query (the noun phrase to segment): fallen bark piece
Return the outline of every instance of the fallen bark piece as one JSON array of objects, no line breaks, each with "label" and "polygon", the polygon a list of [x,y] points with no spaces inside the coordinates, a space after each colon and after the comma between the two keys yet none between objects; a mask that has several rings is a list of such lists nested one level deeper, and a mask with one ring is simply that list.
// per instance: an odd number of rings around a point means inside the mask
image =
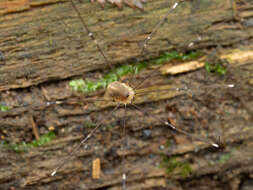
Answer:
[{"label": "fallen bark piece", "polygon": [[225,54],[221,55],[222,60],[223,59],[227,59],[230,62],[236,62],[241,65],[242,64],[246,64],[253,61],[253,51],[249,50],[245,51],[239,50],[235,49],[237,50],[234,50],[230,53],[229,54]]},{"label": "fallen bark piece", "polygon": [[169,64],[168,66],[168,64],[163,66],[160,70],[162,74],[167,74],[174,75],[184,73],[191,71],[193,71],[199,69],[203,67],[205,63],[202,61],[190,61],[192,62],[188,62],[177,65],[173,65]]},{"label": "fallen bark piece", "polygon": [[95,158],[97,159],[93,160],[92,165],[92,178],[95,179],[99,179],[101,174],[101,163],[99,158]]},{"label": "fallen bark piece", "polygon": [[[205,58],[200,58],[202,59],[198,60],[187,62],[180,64],[174,65],[170,64],[166,64],[160,68],[160,70],[161,74],[165,75],[168,74],[173,75],[194,71],[203,67],[204,67],[205,63]],[[232,51],[228,52],[224,52],[220,55],[220,59],[224,59],[228,61],[232,64],[234,65],[237,64],[241,65],[249,63],[253,61],[253,51],[249,50],[243,50],[233,49]]]}]

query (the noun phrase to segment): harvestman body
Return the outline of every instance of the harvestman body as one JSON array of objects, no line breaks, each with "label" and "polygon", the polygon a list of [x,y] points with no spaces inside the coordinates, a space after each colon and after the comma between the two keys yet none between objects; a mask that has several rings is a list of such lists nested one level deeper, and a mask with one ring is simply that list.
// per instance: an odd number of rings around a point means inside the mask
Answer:
[{"label": "harvestman body", "polygon": [[116,81],[117,82],[113,82],[108,85],[106,93],[107,94],[115,101],[121,104],[128,105],[126,104],[131,104],[135,94],[134,89],[127,85],[127,84]]},{"label": "harvestman body", "polygon": [[[174,126],[167,121],[163,121],[160,119],[150,115],[147,112],[143,111],[137,106],[133,102],[134,98],[136,94],[135,90],[140,84],[144,82],[148,78],[146,78],[134,87],[130,87],[128,84],[120,82],[113,82],[109,84],[106,90],[105,96],[109,97],[113,101],[117,103],[117,105],[108,115],[115,111],[121,104],[126,108],[127,104],[132,106],[139,111],[154,118],[158,120],[166,126],[177,132],[193,138],[200,141],[207,143],[216,148],[219,148],[219,145],[208,139],[197,136],[189,133],[181,129]],[[50,174],[54,176],[61,167],[74,155],[77,151],[95,132],[101,125],[103,123],[98,123],[94,129],[92,129],[90,133],[81,141],[79,145],[75,147],[71,153],[64,159],[60,163],[58,167]],[[70,0],[71,3],[81,21],[85,31],[87,32],[89,37],[93,40],[102,56],[110,68],[112,68],[107,59],[105,55],[94,36],[92,32],[90,31],[82,18],[80,13],[73,1],[74,0]],[[179,3],[177,1],[172,7],[155,27],[148,37],[144,40],[143,47],[140,53],[143,53],[144,49],[147,45],[148,41],[151,39],[158,29],[164,22],[169,14],[177,7]],[[122,188],[126,190],[126,174],[125,171],[122,175]],[[126,143],[125,126],[125,120],[124,123],[123,133]],[[226,88],[230,88],[234,87],[233,83],[225,86]],[[132,82],[134,75],[130,80]],[[125,160],[125,156],[123,156],[123,161]],[[150,78],[153,73],[149,75]],[[181,88],[176,90],[182,90]]]}]

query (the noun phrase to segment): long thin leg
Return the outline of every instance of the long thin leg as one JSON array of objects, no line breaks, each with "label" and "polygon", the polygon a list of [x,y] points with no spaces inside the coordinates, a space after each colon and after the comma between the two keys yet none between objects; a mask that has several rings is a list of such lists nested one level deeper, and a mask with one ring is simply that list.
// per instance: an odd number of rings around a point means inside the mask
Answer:
[{"label": "long thin leg", "polygon": [[206,143],[211,145],[216,148],[220,147],[219,146],[219,145],[208,139],[194,135],[191,134],[181,129],[177,128],[173,125],[168,122],[169,121],[164,121],[157,117],[152,115],[145,111],[140,109],[137,105],[133,104],[131,104],[135,109],[142,113],[144,113],[144,114],[154,118],[164,124],[169,127],[173,130],[179,133],[183,134],[192,138]]},{"label": "long thin leg", "polygon": [[182,2],[183,1],[179,1],[175,3],[174,4],[172,7],[164,16],[160,21],[154,28],[151,33],[144,41],[143,46],[141,51],[141,55],[142,54],[147,46],[148,43],[152,38],[158,30],[160,26],[164,23],[170,13],[174,11],[173,10],[178,6],[178,4]]},{"label": "long thin leg", "polygon": [[[70,103],[71,105],[71,101],[68,101],[58,100],[56,101],[50,101],[46,102],[47,107],[48,106],[58,104],[58,105],[61,104],[67,103],[65,104]],[[106,99],[82,99],[81,101],[85,103],[88,102],[93,102],[97,101],[106,102],[112,102],[112,99],[104,100]]]},{"label": "long thin leg", "polygon": [[[51,174],[51,176],[54,176],[57,172],[66,162],[70,160],[70,159],[80,148],[95,132],[101,125],[103,121],[101,121],[97,123],[95,128],[79,143],[67,157],[60,162],[60,163]],[[119,103],[107,116],[107,117],[111,115],[112,113],[118,109],[119,105]]]},{"label": "long thin leg", "polygon": [[156,74],[157,71],[159,71],[159,69],[156,69],[154,70],[147,76],[143,79],[136,85],[132,88],[135,90],[143,84],[146,80],[151,78],[154,74]]},{"label": "long thin leg", "polygon": [[88,33],[89,37],[92,39],[100,53],[103,57],[106,62],[106,63],[112,71],[113,67],[109,61],[106,57],[104,52],[100,46],[93,33],[91,32],[86,24],[83,19],[80,12],[73,1],[74,0],[70,0],[72,6],[76,12],[78,16],[81,21],[82,25],[87,33]]},{"label": "long thin leg", "polygon": [[[123,139],[124,137],[123,142],[124,140],[123,146],[123,150],[126,150],[127,144],[126,128],[126,106],[125,104],[124,111],[123,126]],[[123,167],[122,182],[122,189],[125,190],[126,190],[126,164],[125,166],[126,162],[125,153],[123,153]]]},{"label": "long thin leg", "polygon": [[[144,52],[145,48],[146,48],[148,43],[152,38],[158,30],[160,26],[164,23],[168,16],[178,5],[178,4],[182,2],[183,1],[179,1],[175,3],[174,4],[172,7],[164,16],[156,25],[148,37],[144,40],[140,55],[142,55]],[[135,76],[136,75],[132,75],[132,76],[129,81],[131,81],[128,83],[130,83],[134,80]],[[151,72],[150,76],[146,77],[148,78],[154,74],[152,73]],[[133,89],[135,89],[141,84],[139,84]]]},{"label": "long thin leg", "polygon": [[[192,88],[194,87],[189,88],[186,86],[181,86],[183,87],[173,88],[166,89],[154,90],[149,90],[148,92],[155,92],[170,91],[189,91],[191,94],[193,90],[199,90],[199,88]],[[210,85],[201,87],[201,88],[206,89],[222,88],[226,89],[227,88],[233,88],[236,86],[233,84],[213,84],[215,85]],[[146,93],[146,92],[136,92],[135,94],[136,96],[139,95]]]}]

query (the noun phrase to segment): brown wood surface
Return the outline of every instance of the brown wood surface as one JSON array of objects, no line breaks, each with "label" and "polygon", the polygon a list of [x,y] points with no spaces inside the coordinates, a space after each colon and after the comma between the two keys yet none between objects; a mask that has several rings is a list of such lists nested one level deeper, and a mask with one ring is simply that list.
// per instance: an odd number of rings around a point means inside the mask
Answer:
[{"label": "brown wood surface", "polygon": [[[33,129],[41,135],[53,127],[57,133],[57,137],[47,146],[32,149],[27,152],[17,153],[0,147],[0,189],[102,189],[120,189],[122,170],[127,169],[127,189],[171,189],[176,190],[207,189],[218,190],[223,189],[244,190],[252,187],[253,169],[252,145],[253,133],[252,102],[253,98],[252,83],[253,66],[252,43],[253,27],[245,24],[245,20],[252,18],[253,3],[249,0],[240,2],[235,6],[227,0],[186,1],[171,15],[150,43],[144,56],[139,54],[139,45],[172,3],[163,0],[149,1],[145,8],[145,12],[135,11],[129,8],[120,11],[108,5],[104,10],[85,1],[79,6],[88,25],[95,33],[101,45],[113,64],[125,63],[134,58],[142,60],[157,56],[159,52],[174,49],[185,51],[192,49],[201,50],[219,46],[227,47],[219,53],[221,57],[230,60],[228,75],[223,76],[207,75],[203,69],[191,73],[170,77],[158,73],[149,79],[137,92],[146,92],[136,98],[136,104],[155,117],[151,117],[129,108],[126,117],[127,135],[129,145],[125,151],[121,150],[122,142],[122,119],[124,115],[123,107],[108,117],[114,103],[103,103],[96,101],[88,101],[87,96],[72,92],[68,85],[69,78],[83,76],[100,75],[107,66],[92,42],[82,30],[80,22],[67,1],[48,0],[46,1],[23,1],[13,7],[0,2],[0,50],[4,55],[4,61],[0,59],[0,80],[1,100],[11,108],[8,112],[0,112],[0,133],[4,135],[6,140],[12,143],[35,140]],[[90,130],[85,124],[91,121],[102,122],[104,126],[113,126],[113,128],[101,128],[53,178],[49,175],[57,165]],[[195,134],[216,139],[219,135],[223,147],[217,151],[202,143],[172,132],[156,119],[168,120],[179,127]],[[177,156],[177,159],[189,162],[192,169],[191,174],[187,177],[182,176],[179,170],[167,173],[166,168],[158,166],[162,159],[162,155]],[[99,158],[101,163],[101,174],[99,179],[92,179],[92,161]],[[210,88],[214,85],[232,83],[237,84],[235,89],[219,88]],[[134,82],[136,84],[155,69],[151,68],[140,73]],[[191,93],[169,90],[185,85],[192,88]],[[103,90],[89,95],[89,99],[103,98]],[[142,131],[146,129],[151,129],[153,136],[149,139],[145,139]],[[45,103],[57,100],[63,102],[58,105],[49,105]],[[221,156],[228,154],[230,158],[224,161]],[[123,155],[126,155],[126,162],[122,161]],[[194,46],[189,47],[190,42],[194,42]],[[169,91],[158,91],[165,88]]]},{"label": "brown wood surface", "polygon": [[[0,19],[0,49],[4,56],[5,61],[1,61],[0,74],[0,91],[4,90],[31,86],[53,80],[58,80],[80,75],[92,70],[105,68],[106,64],[102,57],[96,49],[94,44],[82,29],[80,21],[71,7],[69,2],[63,1],[50,0],[46,1],[29,1],[29,6],[21,11],[7,11],[7,8],[3,9]],[[234,21],[235,17],[231,4],[229,0],[222,1],[218,0],[200,1],[187,1],[179,5],[175,12],[169,15],[166,23],[162,26],[157,34],[150,43],[147,49],[148,53],[140,55],[141,43],[156,24],[171,6],[172,2],[161,0],[149,1],[145,7],[145,12],[135,11],[127,7],[123,11],[118,11],[109,7],[102,9],[99,6],[91,4],[86,1],[78,5],[84,19],[87,23],[88,27],[94,32],[103,49],[111,63],[114,64],[135,58],[141,60],[153,57],[162,51],[167,51],[173,49],[180,49],[184,50],[232,44],[253,37],[252,27],[244,27]],[[243,19],[253,16],[251,11],[252,5],[250,1],[239,9],[239,16]],[[192,42],[196,42],[192,48],[187,46]],[[4,0],[1,5],[4,7]]]}]

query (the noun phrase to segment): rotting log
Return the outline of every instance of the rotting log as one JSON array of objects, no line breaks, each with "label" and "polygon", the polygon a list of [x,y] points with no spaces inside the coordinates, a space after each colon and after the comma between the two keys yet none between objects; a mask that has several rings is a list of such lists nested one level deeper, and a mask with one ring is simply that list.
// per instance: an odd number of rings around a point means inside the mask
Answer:
[{"label": "rotting log", "polygon": [[[252,145],[252,107],[248,106],[252,104],[253,91],[245,85],[252,77],[252,60],[242,57],[240,61],[232,67],[232,78],[238,87],[232,90],[219,88],[210,90],[210,85],[204,86],[200,84],[198,78],[194,80],[195,75],[201,78],[205,75],[203,70],[179,76],[170,81],[171,85],[168,85],[168,78],[161,75],[154,76],[148,80],[148,85],[153,87],[142,88],[136,92],[142,95],[136,99],[136,105],[141,104],[142,109],[154,115],[160,119],[166,119],[170,113],[170,121],[184,129],[190,128],[200,134],[207,130],[215,136],[220,135],[224,148],[215,151],[206,145],[196,141],[191,142],[188,138],[178,134],[173,134],[157,120],[149,116],[144,115],[135,110],[128,109],[126,122],[129,147],[124,151],[119,149],[122,145],[121,133],[123,110],[120,109],[108,118],[104,118],[110,111],[111,103],[105,104],[94,102],[86,102],[82,96],[73,95],[65,85],[42,86],[50,99],[58,98],[64,102],[63,104],[47,106],[42,90],[32,88],[30,92],[21,91],[22,97],[14,91],[4,92],[5,99],[15,103],[21,98],[25,100],[37,100],[33,106],[14,107],[10,111],[1,113],[1,130],[7,130],[7,138],[11,141],[33,139],[31,117],[32,116],[40,129],[52,126],[57,130],[61,129],[70,130],[61,137],[51,142],[48,146],[32,149],[24,153],[16,153],[1,148],[1,158],[0,181],[2,189],[34,189],[38,188],[51,189],[55,187],[59,189],[74,189],[78,187],[86,189],[119,189],[121,185],[121,176],[124,164],[127,169],[127,189],[163,188],[174,187],[186,189],[201,186],[210,188],[214,186],[218,188],[221,184],[229,188],[237,185],[232,182],[237,181],[241,183],[247,182],[247,178],[243,179],[242,175],[250,176],[253,172]],[[103,129],[97,132],[75,156],[60,169],[56,176],[51,178],[50,174],[57,165],[60,159],[65,157],[89,130],[82,127],[83,123],[92,121],[103,120],[103,126],[114,125],[113,129]],[[202,88],[203,92],[197,93],[194,97],[184,96],[185,92],[162,93],[158,90],[178,87],[177,81],[187,81],[192,88]],[[190,175],[184,176],[180,167],[168,173],[166,172],[173,163],[168,161],[167,165],[162,161],[164,156],[175,158],[181,163],[190,163],[191,170]],[[99,179],[92,179],[91,162],[97,158],[101,159],[101,175]],[[152,128],[152,137],[147,139],[143,137],[143,131]],[[235,52],[235,56],[231,53],[223,57],[234,57],[238,62],[237,51],[230,51]],[[218,84],[221,77],[212,77],[212,83]],[[144,77],[153,70],[143,72],[140,77]],[[173,144],[160,150],[161,145],[166,146],[167,143]],[[122,162],[122,155],[126,155],[126,162]],[[166,166],[158,167],[158,163]],[[153,102],[149,106],[146,102]],[[99,96],[95,95],[88,99]],[[191,120],[196,120],[193,124]]]},{"label": "rotting log", "polygon": [[[83,17],[91,31],[94,31],[96,37],[111,63],[115,64],[133,60],[142,60],[157,56],[159,52],[177,49],[185,51],[187,50],[220,46],[227,46],[253,37],[253,28],[243,23],[235,22],[234,10],[230,0],[187,1],[179,5],[175,11],[169,15],[167,20],[159,30],[148,46],[147,51],[144,55],[140,55],[141,43],[153,29],[155,25],[168,10],[172,4],[169,1],[159,0],[148,2],[145,8],[145,12],[137,11],[127,8],[121,11],[111,10],[110,8],[102,9],[98,6],[95,6],[86,1],[78,5]],[[1,61],[0,74],[0,91],[11,89],[27,87],[53,80],[59,80],[82,75],[89,71],[106,68],[106,64],[102,57],[97,50],[94,44],[82,28],[81,23],[69,3],[63,0],[50,0],[46,1],[27,1],[29,4],[20,10],[3,11],[0,20],[0,48],[5,61]],[[242,20],[246,20],[252,16],[252,1],[247,1],[238,7],[238,15]],[[5,2],[1,2],[2,8]]]},{"label": "rotting log", "polygon": [[[105,68],[104,62],[87,36],[81,32],[80,24],[74,13],[67,14],[70,9],[68,2],[49,1],[47,7],[40,4],[26,8],[25,12],[4,15],[0,19],[9,22],[0,22],[0,32],[7,38],[0,38],[1,49],[5,57],[5,64],[1,66],[1,100],[12,106],[10,111],[0,113],[0,129],[10,142],[30,141],[34,139],[32,131],[31,115],[41,134],[48,128],[53,126],[63,137],[58,137],[47,146],[33,149],[23,153],[17,153],[1,148],[0,161],[0,189],[102,189],[119,189],[121,185],[121,177],[124,163],[127,173],[127,189],[150,189],[154,188],[177,189],[205,188],[214,189],[248,187],[252,179],[253,167],[252,150],[252,82],[252,59],[237,59],[229,74],[238,87],[234,89],[211,89],[205,88],[194,97],[185,96],[185,93],[177,92],[163,94],[154,91],[161,88],[176,88],[182,81],[188,83],[193,89],[204,87],[202,82],[219,82],[222,77],[215,77],[202,81],[204,74],[203,70],[169,79],[164,76],[157,75],[146,81],[151,88],[140,89],[146,92],[137,102],[143,109],[162,119],[167,119],[170,115],[170,121],[183,128],[203,135],[206,130],[215,136],[220,135],[225,148],[218,150],[212,150],[206,145],[196,141],[192,142],[186,137],[172,133],[153,118],[142,114],[134,110],[128,109],[126,126],[129,146],[126,151],[122,151],[121,125],[123,110],[119,110],[109,118],[102,118],[110,112],[112,104],[95,104],[91,102],[86,103],[81,95],[74,94],[68,87],[68,81],[62,80],[73,76],[88,75],[88,71]],[[229,1],[204,1],[211,3],[201,4],[203,1],[188,2],[181,9],[187,13],[182,13],[180,8],[168,18],[168,21],[148,47],[149,54],[139,56],[136,42],[141,42],[159,19],[153,16],[156,10],[166,11],[164,1],[150,1],[147,5],[145,14],[127,9],[120,12],[95,7],[85,2],[80,8],[85,10],[92,6],[94,11],[87,24],[93,29],[109,57],[114,57],[113,63],[125,62],[129,58],[136,57],[141,60],[157,55],[159,51],[164,51],[176,48],[189,49],[188,44],[196,39],[196,31],[200,31],[203,41],[197,42],[192,48],[200,48],[233,44],[252,37],[252,28],[238,22],[230,23],[236,17],[231,12]],[[83,122],[103,119],[105,125],[114,125],[114,129],[101,129],[53,178],[49,175],[61,159],[67,155],[89,130],[83,127]],[[163,156],[173,157],[191,165],[191,173],[185,177],[179,167],[168,173],[169,165],[158,167],[157,163],[162,163]],[[100,157],[102,173],[100,179],[92,179],[91,162]],[[252,17],[250,0],[247,5],[242,6],[237,14],[244,18]],[[152,137],[144,139],[143,130],[152,128]],[[46,101],[61,100],[64,104],[47,106]],[[196,22],[191,31],[190,23],[178,24],[187,19]],[[223,53],[224,57],[239,57],[236,53]],[[72,27],[64,29],[62,22],[62,16],[66,19],[65,24]],[[15,25],[24,19],[31,24]],[[94,94],[91,98],[101,97],[102,91]],[[142,78],[150,73],[151,69],[140,74]],[[122,158],[125,153],[127,162],[122,163]],[[249,46],[241,55],[245,52],[253,52]],[[52,80],[60,80],[56,83],[44,83]],[[190,15],[187,6],[193,6]],[[197,10],[193,3],[200,3]],[[207,4],[211,9],[202,10]],[[60,129],[67,131],[62,135]],[[83,11],[84,17],[89,13]],[[176,29],[176,23],[181,27]],[[117,37],[112,34],[117,31]]]}]

